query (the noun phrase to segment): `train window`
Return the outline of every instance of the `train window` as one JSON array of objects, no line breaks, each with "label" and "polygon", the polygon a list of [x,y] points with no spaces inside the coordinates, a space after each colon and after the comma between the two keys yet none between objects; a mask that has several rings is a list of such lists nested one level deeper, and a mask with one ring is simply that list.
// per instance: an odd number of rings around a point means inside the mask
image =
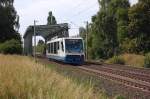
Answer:
[{"label": "train window", "polygon": [[48,44],[48,53],[50,53],[50,44]]},{"label": "train window", "polygon": [[81,39],[66,39],[65,42],[65,48],[67,53],[82,53],[83,51],[83,43]]},{"label": "train window", "polygon": [[49,42],[49,53],[51,53],[50,50],[51,52],[51,47]]},{"label": "train window", "polygon": [[51,48],[52,50],[51,46],[51,42],[49,46],[50,46],[50,50],[49,48],[51,54]]},{"label": "train window", "polygon": [[51,43],[51,53],[53,53],[53,43]]},{"label": "train window", "polygon": [[49,51],[49,44],[47,44],[47,51]]},{"label": "train window", "polygon": [[55,50],[55,46],[53,42],[53,54],[55,54],[55,51],[54,53]]},{"label": "train window", "polygon": [[52,52],[54,55],[54,43],[52,43]]},{"label": "train window", "polygon": [[58,54],[59,47],[59,43],[58,42],[54,42],[56,43],[56,54]]},{"label": "train window", "polygon": [[51,42],[49,46],[50,46],[50,54],[51,52]]},{"label": "train window", "polygon": [[48,43],[46,46],[47,52],[48,50]]},{"label": "train window", "polygon": [[54,42],[54,54],[58,53],[57,52],[57,44],[58,43]]},{"label": "train window", "polygon": [[62,51],[64,51],[64,46],[62,41],[61,43]]},{"label": "train window", "polygon": [[57,42],[57,50],[59,50],[59,42]]}]

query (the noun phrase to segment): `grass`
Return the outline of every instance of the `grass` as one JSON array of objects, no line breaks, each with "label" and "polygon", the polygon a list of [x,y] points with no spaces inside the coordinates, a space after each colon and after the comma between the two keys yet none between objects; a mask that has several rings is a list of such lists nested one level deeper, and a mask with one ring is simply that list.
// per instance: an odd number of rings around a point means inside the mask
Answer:
[{"label": "grass", "polygon": [[123,57],[119,56],[115,56],[113,57],[106,62],[108,63],[115,64],[119,64],[124,65],[125,63],[125,61]]},{"label": "grass", "polygon": [[146,68],[150,68],[150,53],[147,53],[144,60],[144,67]]},{"label": "grass", "polygon": [[75,66],[63,66],[49,65],[47,64],[49,68],[53,69],[54,70],[65,77],[67,77],[71,79],[71,80],[79,85],[82,84],[83,86],[88,88],[88,87],[92,85],[93,87],[94,92],[101,95],[101,98],[98,99],[118,99],[118,94],[122,94],[124,96],[125,94],[119,92],[121,91],[114,89],[117,88],[118,90],[118,87],[113,84],[115,83],[109,83],[108,80],[105,80],[90,74],[79,69]]},{"label": "grass", "polygon": [[7,55],[0,55],[0,99],[101,99],[105,98],[100,94],[99,95],[93,92],[93,88],[92,86],[86,87],[84,85],[80,84],[80,85],[75,83],[69,78],[62,76],[54,71],[41,64],[35,63],[31,58],[27,57],[18,56],[14,55],[13,56]]},{"label": "grass", "polygon": [[141,55],[131,54],[126,54],[122,55],[122,56],[125,61],[125,65],[126,64],[134,67],[143,68],[144,64],[144,59],[145,57]]},{"label": "grass", "polygon": [[[124,61],[125,64],[133,67],[143,68],[144,66],[144,60],[145,56],[133,54],[125,54],[118,56],[121,57]],[[106,63],[112,63],[112,58],[107,60],[106,59]]]}]

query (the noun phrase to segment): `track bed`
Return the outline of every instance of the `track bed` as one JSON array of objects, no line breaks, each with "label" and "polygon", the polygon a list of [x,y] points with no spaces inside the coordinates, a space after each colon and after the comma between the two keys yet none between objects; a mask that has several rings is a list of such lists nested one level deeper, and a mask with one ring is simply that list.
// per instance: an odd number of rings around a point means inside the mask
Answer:
[{"label": "track bed", "polygon": [[[132,93],[134,94],[136,94],[130,97],[129,95],[130,99],[131,97],[137,99],[141,99],[142,96],[142,99],[149,99],[150,95],[150,71],[147,69],[143,69],[133,68],[128,66],[116,65],[100,64],[86,63],[85,65],[79,66],[73,66],[68,64],[60,63],[62,62],[49,61],[46,59],[42,59],[43,62],[47,64],[54,64],[61,67],[62,69],[65,65],[65,67],[74,67],[72,68],[77,69],[81,72],[87,73],[98,78],[98,79],[105,80],[109,83],[112,83],[112,86],[110,86],[110,89],[113,85],[114,83],[114,86],[118,86],[119,89],[113,89],[116,90],[120,90],[121,94],[127,92],[123,92],[126,91],[130,93],[128,95]],[[109,87],[108,85],[106,89]],[[140,94],[140,98],[139,96]]]}]

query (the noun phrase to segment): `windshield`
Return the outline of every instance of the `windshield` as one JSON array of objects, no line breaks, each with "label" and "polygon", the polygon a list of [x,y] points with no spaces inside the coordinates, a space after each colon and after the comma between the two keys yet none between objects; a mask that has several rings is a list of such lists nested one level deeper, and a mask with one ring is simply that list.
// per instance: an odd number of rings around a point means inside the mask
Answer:
[{"label": "windshield", "polygon": [[83,43],[81,39],[66,39],[65,42],[66,48],[66,52],[69,53],[82,53],[83,51]]}]

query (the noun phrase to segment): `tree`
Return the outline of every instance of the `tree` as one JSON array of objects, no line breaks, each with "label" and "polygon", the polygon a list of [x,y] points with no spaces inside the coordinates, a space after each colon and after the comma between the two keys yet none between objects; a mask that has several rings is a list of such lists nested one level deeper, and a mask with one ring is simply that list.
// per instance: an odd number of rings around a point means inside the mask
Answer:
[{"label": "tree", "polygon": [[145,53],[150,52],[150,0],[139,0],[139,2],[135,5],[129,9],[129,18],[128,35],[130,39],[131,40],[135,40],[134,54],[135,53]]},{"label": "tree", "polygon": [[109,11],[110,5],[111,0],[99,0],[99,3],[101,7],[100,10],[97,15],[92,18],[91,35],[92,48],[91,48],[93,52],[93,54],[92,52],[94,58],[106,58],[110,57],[114,55],[117,47],[118,46],[116,30],[116,25],[115,21],[113,17],[113,14],[110,14],[110,9]]},{"label": "tree", "polygon": [[44,52],[46,47],[45,45],[45,42],[43,40],[39,40],[38,45],[36,47],[38,53],[42,54],[46,53]]},{"label": "tree", "polygon": [[90,49],[91,56],[94,58],[107,58],[112,57],[112,56],[117,54],[119,49],[119,43],[121,43],[125,38],[127,33],[128,21],[128,9],[130,6],[129,1],[127,0],[98,0],[100,5],[100,9],[96,16],[93,16],[92,19],[91,34],[90,32],[89,42],[87,42],[91,44],[88,44]]},{"label": "tree", "polygon": [[54,17],[51,11],[50,10],[49,15],[47,19],[47,25],[52,25],[57,24],[56,18]]},{"label": "tree", "polygon": [[22,54],[22,45],[21,44],[18,40],[12,39],[10,40],[9,40],[1,44],[0,45],[0,53],[7,54]]},{"label": "tree", "polygon": [[111,0],[110,4],[109,9],[110,12],[109,12],[113,17],[113,18],[115,21],[117,28],[116,26],[118,40],[121,45],[122,41],[124,41],[124,40],[127,36],[127,31],[128,33],[127,29],[128,25],[128,10],[130,6],[129,0]]},{"label": "tree", "polygon": [[43,40],[39,40],[38,43],[38,45],[42,45],[45,44]]},{"label": "tree", "polygon": [[114,26],[114,30],[116,30],[117,38],[118,46],[117,51],[121,51],[122,49],[121,50],[124,40],[125,42],[125,39],[129,37],[127,37],[128,31],[128,19],[129,21],[128,16],[128,10],[130,6],[129,0],[111,0],[110,4],[109,5],[109,9],[108,7],[109,12],[108,12],[112,17],[114,22],[115,28]]},{"label": "tree", "polygon": [[6,41],[6,40],[15,39],[19,39],[19,41],[21,41],[20,38],[21,38],[18,32],[19,26],[19,16],[18,16],[16,11],[15,10],[14,5],[13,7],[14,0],[1,0],[0,3],[0,43],[2,43]]}]

